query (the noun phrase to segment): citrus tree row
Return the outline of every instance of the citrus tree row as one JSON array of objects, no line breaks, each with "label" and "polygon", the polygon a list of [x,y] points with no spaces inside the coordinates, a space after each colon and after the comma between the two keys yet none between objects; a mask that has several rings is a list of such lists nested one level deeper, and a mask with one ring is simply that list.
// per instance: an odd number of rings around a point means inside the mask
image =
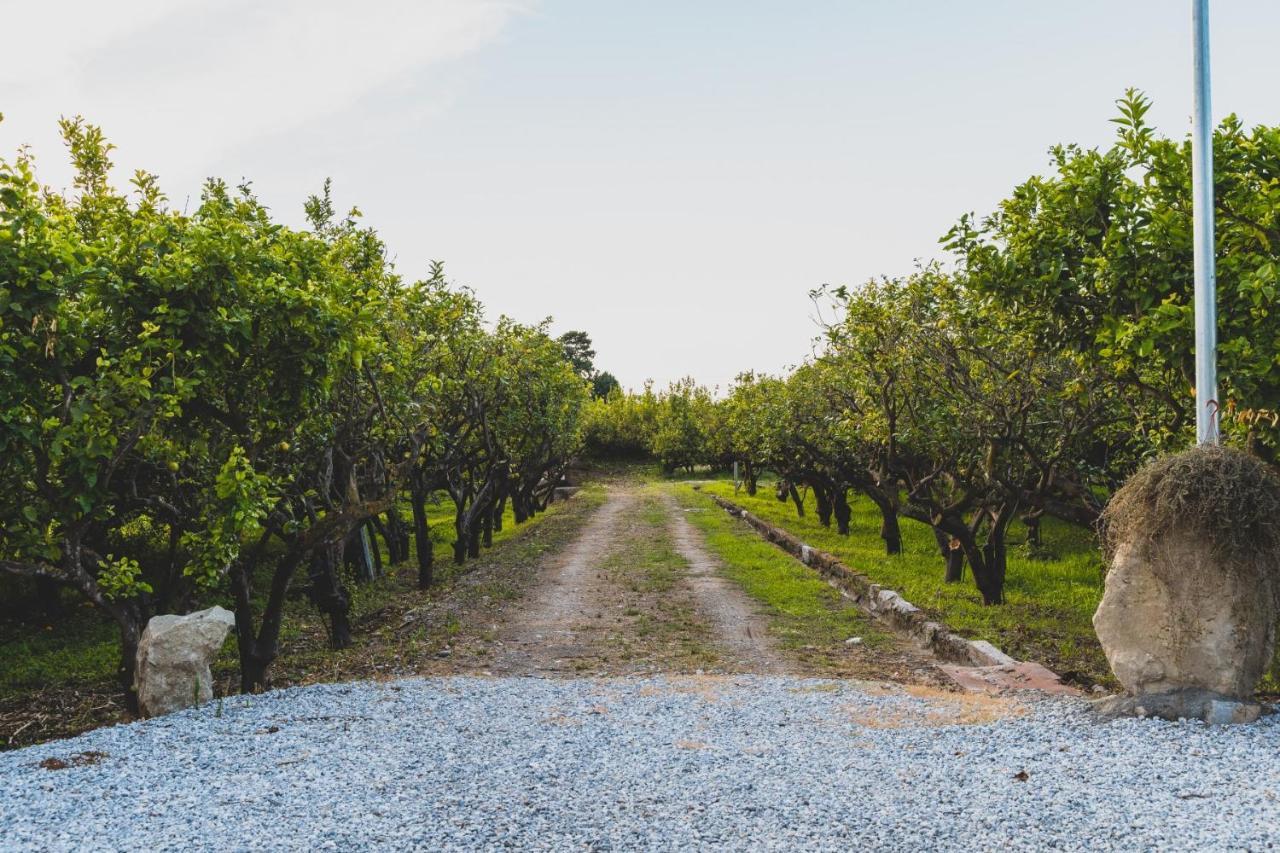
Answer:
[{"label": "citrus tree row", "polygon": [[[805,487],[813,491],[821,518],[847,531],[850,493],[861,494],[879,506],[886,552],[900,550],[899,519],[906,518],[933,528],[947,580],[958,580],[966,562],[986,604],[1003,601],[1007,533],[1013,520],[1023,520],[1033,541],[1045,515],[1093,525],[1112,491],[1146,458],[1194,440],[1191,176],[1189,142],[1159,138],[1145,122],[1149,102],[1132,91],[1119,104],[1117,141],[1107,150],[1054,147],[1051,174],[1026,181],[987,218],[963,217],[943,241],[955,255],[954,267],[929,266],[909,276],[817,291],[814,297],[828,317],[818,355],[785,377],[743,375],[722,401],[686,382],[665,392],[593,404],[586,433],[593,444],[630,429],[669,467],[740,461],[750,491],[763,468],[778,474],[783,497]],[[1280,443],[1280,317],[1277,291],[1280,254],[1280,128],[1245,129],[1233,116],[1215,132],[1221,423],[1226,439],[1275,465]]]},{"label": "citrus tree row", "polygon": [[65,196],[40,185],[28,156],[0,162],[0,494],[0,569],[72,588],[114,620],[121,634],[123,683],[129,686],[139,634],[152,614],[187,610],[199,597],[224,596],[234,603],[243,689],[263,686],[277,649],[290,582],[302,576],[336,647],[351,641],[344,564],[364,569],[381,555],[369,537],[381,537],[394,562],[416,553],[419,584],[432,582],[432,552],[426,504],[444,492],[454,501],[454,559],[475,556],[510,504],[518,521],[540,510],[579,437],[578,418],[589,388],[545,329],[502,320],[490,329],[474,296],[448,286],[438,264],[425,281],[406,282],[396,274],[376,233],[357,224],[358,212],[336,217],[327,189],[305,205],[311,228],[299,231],[276,223],[248,189],[210,181],[190,215],[168,208],[153,176],[138,172],[127,195],[109,184],[110,148],[98,130],[75,119],[62,128],[76,171],[74,191]]}]

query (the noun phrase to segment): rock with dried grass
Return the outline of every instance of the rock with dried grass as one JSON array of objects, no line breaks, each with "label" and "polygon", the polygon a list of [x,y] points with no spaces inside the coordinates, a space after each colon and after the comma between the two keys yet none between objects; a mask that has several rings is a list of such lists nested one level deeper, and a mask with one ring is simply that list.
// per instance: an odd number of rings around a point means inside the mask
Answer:
[{"label": "rock with dried grass", "polygon": [[1220,722],[1242,722],[1258,716],[1250,700],[1273,652],[1280,601],[1280,481],[1265,464],[1243,453],[1220,447],[1201,447],[1159,459],[1137,473],[1113,497],[1102,518],[1103,543],[1110,561],[1103,599],[1092,620],[1110,665],[1128,695],[1105,701],[1103,712],[1196,718]]}]

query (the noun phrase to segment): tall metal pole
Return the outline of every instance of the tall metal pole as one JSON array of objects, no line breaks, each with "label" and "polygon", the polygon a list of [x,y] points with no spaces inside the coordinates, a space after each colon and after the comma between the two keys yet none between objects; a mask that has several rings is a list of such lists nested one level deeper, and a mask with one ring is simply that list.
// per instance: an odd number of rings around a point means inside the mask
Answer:
[{"label": "tall metal pole", "polygon": [[1194,263],[1196,420],[1198,444],[1217,444],[1219,440],[1216,357],[1217,342],[1214,213],[1214,193],[1210,83],[1209,0],[1192,0],[1194,37],[1194,124],[1192,138],[1193,167],[1192,172]]}]

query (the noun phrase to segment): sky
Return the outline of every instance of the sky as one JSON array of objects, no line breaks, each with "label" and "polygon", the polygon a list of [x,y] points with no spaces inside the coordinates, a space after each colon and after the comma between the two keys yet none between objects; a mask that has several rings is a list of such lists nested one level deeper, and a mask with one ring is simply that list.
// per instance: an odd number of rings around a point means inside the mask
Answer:
[{"label": "sky", "polygon": [[[387,242],[404,277],[425,277],[430,260],[444,260],[450,279],[477,292],[493,319],[503,313],[530,324],[553,316],[553,330],[585,329],[595,341],[598,365],[632,387],[690,376],[723,389],[742,370],[778,372],[804,359],[818,330],[810,289],[911,272],[917,262],[944,257],[938,239],[964,212],[988,213],[1017,183],[1045,170],[1053,143],[1109,144],[1116,99],[1131,85],[1155,99],[1150,119],[1164,133],[1181,137],[1191,126],[1190,0],[903,0],[897,3],[850,0],[361,0],[177,0],[0,2],[7,37],[0,58],[0,157],[29,145],[45,183],[67,187],[71,175],[56,131],[59,116],[81,114],[113,140],[118,184],[140,167],[157,174],[174,207],[194,206],[206,176],[250,182],[281,221],[301,226],[303,201],[332,177],[337,204],[358,207]],[[1237,113],[1248,124],[1280,124],[1280,4],[1272,0],[1213,3],[1214,114]]]}]

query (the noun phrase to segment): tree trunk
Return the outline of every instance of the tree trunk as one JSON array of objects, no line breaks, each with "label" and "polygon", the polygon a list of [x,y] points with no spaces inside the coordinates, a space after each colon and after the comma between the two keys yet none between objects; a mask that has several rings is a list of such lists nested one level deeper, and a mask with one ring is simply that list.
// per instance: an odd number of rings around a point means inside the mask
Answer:
[{"label": "tree trunk", "polygon": [[467,545],[467,556],[474,559],[480,557],[482,531],[483,524],[477,522],[481,520],[472,518],[468,526]]},{"label": "tree trunk", "polygon": [[467,558],[468,533],[465,522],[465,511],[460,505],[456,510],[454,523],[455,531],[455,540],[453,544],[454,554],[454,563],[461,566]]},{"label": "tree trunk", "polygon": [[236,561],[230,573],[230,584],[234,602],[235,626],[241,676],[241,692],[250,693],[265,682],[266,662],[261,661],[256,653],[258,647],[253,624],[251,583],[254,565],[250,558],[241,558],[249,562]]},{"label": "tree trunk", "polygon": [[882,521],[880,531],[880,536],[884,542],[887,555],[896,555],[901,553],[902,547],[900,526],[896,507],[892,500],[875,500],[882,516]]},{"label": "tree trunk", "polygon": [[[271,588],[267,602],[263,610],[261,626],[255,634],[253,620],[252,581],[256,566],[256,556],[251,555],[234,566],[231,577],[233,595],[235,599],[235,616],[241,672],[241,689],[248,694],[268,686],[267,670],[278,654],[279,638],[287,592],[293,575],[305,555],[294,546],[277,561],[272,574]],[[265,535],[259,544],[264,545],[266,541]]]},{"label": "tree trunk", "polygon": [[337,606],[330,612],[331,642],[331,647],[336,650],[344,649],[350,647],[353,642],[350,621],[349,606]]},{"label": "tree trunk", "polygon": [[983,598],[983,604],[989,606],[1003,603],[1002,589],[1003,585],[1003,576],[997,577],[989,558],[994,555],[989,543],[979,548],[972,536],[966,536],[961,541],[961,546],[969,563],[976,585]]},{"label": "tree trunk", "polygon": [[314,604],[328,619],[331,649],[342,649],[351,646],[352,638],[349,617],[350,599],[338,573],[338,568],[341,564],[342,539],[336,543],[323,545],[317,548],[310,561],[310,596]]},{"label": "tree trunk", "polygon": [[989,604],[1004,604],[1003,588],[1005,583],[1007,566],[1007,530],[1014,516],[1012,508],[1007,506],[992,514],[990,529],[983,550],[989,576],[990,596],[983,595],[990,598]]},{"label": "tree trunk", "polygon": [[503,530],[505,511],[508,498],[505,494],[499,499],[493,513],[493,528],[495,532],[500,532]]},{"label": "tree trunk", "polygon": [[388,528],[397,541],[397,547],[393,564],[399,564],[409,559],[409,546],[408,529],[398,507],[393,507],[388,513]]},{"label": "tree trunk", "polygon": [[1033,550],[1042,548],[1041,515],[1025,515],[1022,520],[1027,531],[1026,540],[1027,546]]},{"label": "tree trunk", "polygon": [[984,556],[987,565],[991,588],[991,604],[1004,604],[1003,589],[1005,581],[1007,562],[1007,549],[1004,535],[990,539],[983,547]]},{"label": "tree trunk", "polygon": [[[380,536],[386,542],[389,563],[394,566],[399,564],[408,558],[407,536],[403,522],[397,509],[387,510],[385,523],[379,516],[374,516],[370,521],[372,532]],[[375,565],[380,575],[382,571],[382,563],[380,549],[375,547],[373,551],[375,558]]]},{"label": "tree trunk", "polygon": [[758,487],[758,475],[753,464],[749,461],[745,463],[745,482],[747,494],[753,498],[757,493]]},{"label": "tree trunk", "polygon": [[274,652],[269,655],[260,655],[253,652],[243,653],[240,656],[241,678],[241,692],[246,693],[253,693],[266,688],[267,684],[267,671],[275,656]]},{"label": "tree trunk", "polygon": [[390,523],[390,512],[386,522],[379,516],[372,517],[369,521],[369,529],[372,542],[371,555],[373,559],[376,574],[380,576],[383,571],[383,567],[379,539],[386,544],[388,559],[393,566],[398,563],[397,555],[398,545]]},{"label": "tree trunk", "polygon": [[813,488],[817,509],[820,524],[824,527],[830,527],[833,508],[825,489],[815,487]]},{"label": "tree trunk", "polygon": [[145,626],[135,608],[121,605],[114,614],[120,631],[121,659],[117,675],[124,695],[126,708],[132,714],[141,713],[134,683],[138,648],[142,631]]},{"label": "tree trunk", "polygon": [[484,547],[491,547],[493,543],[493,535],[494,515],[492,510],[482,513],[482,543]]},{"label": "tree trunk", "polygon": [[938,547],[945,566],[944,583],[959,583],[962,579],[965,560],[965,553],[958,540],[939,527],[934,527],[933,530]]},{"label": "tree trunk", "polygon": [[416,488],[411,492],[411,497],[414,526],[414,537],[417,554],[418,572],[418,589],[427,589],[433,582],[433,551],[429,526],[424,506],[425,496]]},{"label": "tree trunk", "polygon": [[851,509],[847,500],[847,492],[843,489],[835,489],[831,501],[837,525],[837,532],[842,535],[848,535],[850,531]]},{"label": "tree trunk", "polygon": [[965,561],[965,553],[957,540],[949,540],[948,547],[945,555],[946,567],[944,582],[949,583],[960,583],[963,579],[963,572]]}]

